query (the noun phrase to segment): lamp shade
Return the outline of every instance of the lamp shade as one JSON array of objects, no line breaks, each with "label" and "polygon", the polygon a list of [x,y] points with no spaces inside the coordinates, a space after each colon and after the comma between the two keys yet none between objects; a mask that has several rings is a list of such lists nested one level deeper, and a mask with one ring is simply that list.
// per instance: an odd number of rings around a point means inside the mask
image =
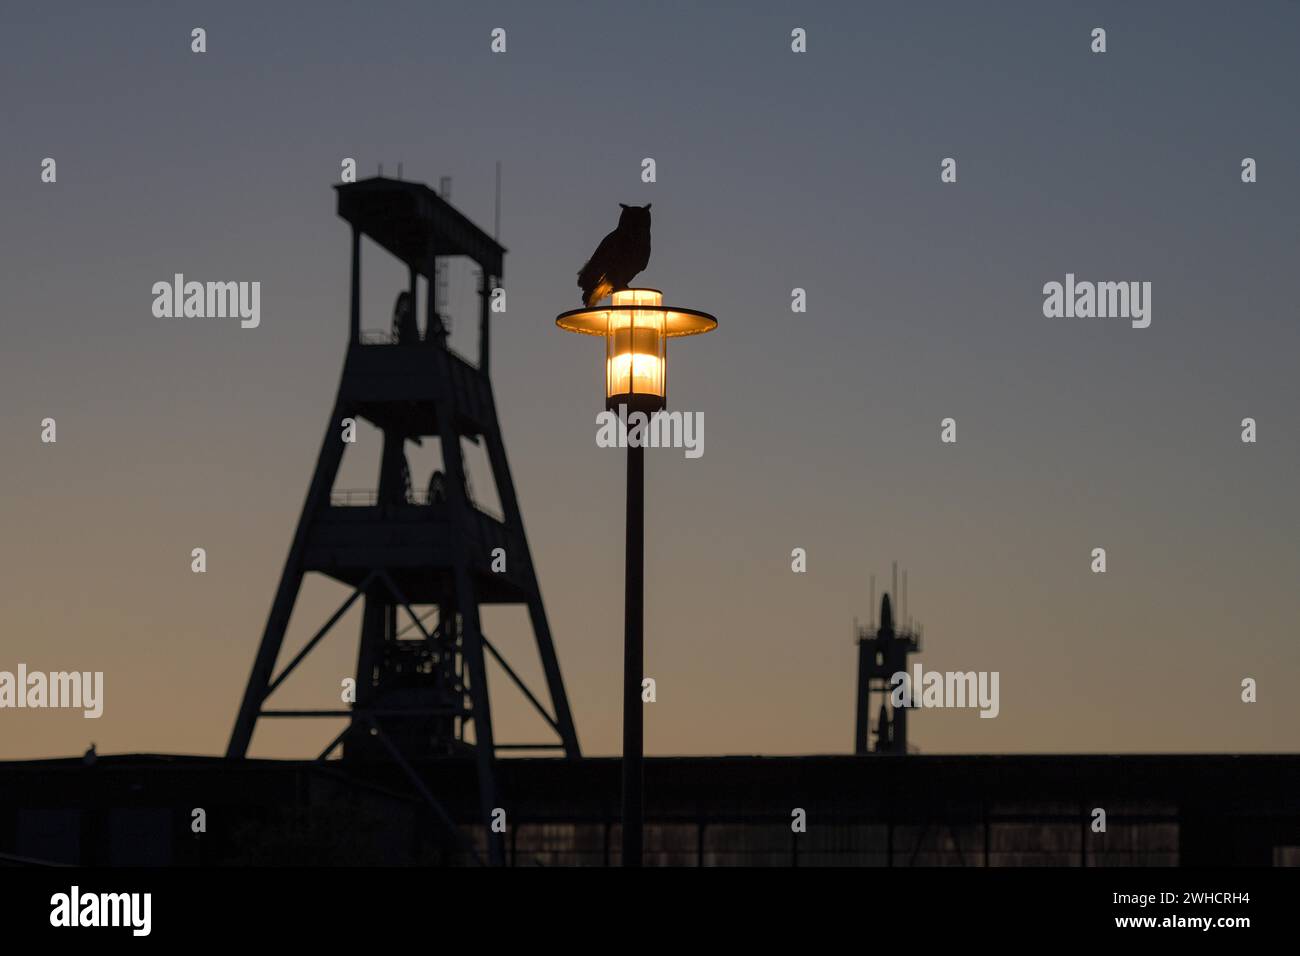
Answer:
[{"label": "lamp shade", "polygon": [[562,329],[582,334],[603,336],[606,343],[606,408],[614,409],[624,404],[629,410],[651,412],[664,408],[666,400],[666,339],[705,333],[717,327],[717,320],[707,313],[663,305],[661,291],[653,289],[626,289],[613,293],[609,307],[574,310],[557,316],[556,323]]}]

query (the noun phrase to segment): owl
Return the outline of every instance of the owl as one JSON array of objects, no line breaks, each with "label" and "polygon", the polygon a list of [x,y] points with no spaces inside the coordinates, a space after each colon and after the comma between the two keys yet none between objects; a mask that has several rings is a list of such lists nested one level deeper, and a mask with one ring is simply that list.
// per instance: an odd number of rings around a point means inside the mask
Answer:
[{"label": "owl", "polygon": [[619,203],[622,210],[617,228],[605,236],[591,257],[579,272],[577,283],[581,290],[584,305],[591,307],[611,293],[628,288],[631,280],[647,266],[650,255],[651,203],[641,207]]}]

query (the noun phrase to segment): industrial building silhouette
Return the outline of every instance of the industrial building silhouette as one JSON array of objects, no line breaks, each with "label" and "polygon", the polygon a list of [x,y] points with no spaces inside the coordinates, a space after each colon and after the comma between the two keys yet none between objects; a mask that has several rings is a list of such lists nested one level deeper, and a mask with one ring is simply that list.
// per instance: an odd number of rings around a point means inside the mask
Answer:
[{"label": "industrial building silhouette", "polygon": [[[1180,866],[1300,864],[1300,760],[1291,755],[1016,755],[1010,756],[648,757],[645,768],[645,865],[854,866]],[[341,761],[226,760],[220,757],[102,756],[90,767],[77,758],[0,763],[0,861],[96,865],[471,865],[487,854],[487,830],[480,817],[474,758],[432,758],[414,763],[466,841],[453,839],[400,767],[390,761],[349,768]],[[507,758],[497,761],[496,777],[507,816],[502,862],[508,865],[618,865],[619,759]],[[1107,808],[1107,832],[1094,834],[1090,828],[1093,807]],[[206,809],[207,833],[191,833],[192,807]],[[798,807],[807,813],[807,832],[792,833],[791,812]]]}]

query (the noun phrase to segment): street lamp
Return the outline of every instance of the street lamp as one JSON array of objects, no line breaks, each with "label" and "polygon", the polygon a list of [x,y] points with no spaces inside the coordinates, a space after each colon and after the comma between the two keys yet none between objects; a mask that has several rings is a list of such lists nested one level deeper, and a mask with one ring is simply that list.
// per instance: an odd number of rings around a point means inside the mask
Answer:
[{"label": "street lamp", "polygon": [[[705,333],[717,328],[717,319],[707,313],[662,305],[662,292],[652,289],[628,289],[612,293],[610,306],[569,311],[557,316],[556,323],[562,330],[604,337],[606,344],[606,408],[625,416],[637,412],[650,415],[666,407],[666,339]],[[643,782],[643,712],[641,698],[643,663],[644,531],[644,446],[628,440],[627,484],[624,689],[623,705],[622,820],[622,865],[640,867],[642,860]]]}]

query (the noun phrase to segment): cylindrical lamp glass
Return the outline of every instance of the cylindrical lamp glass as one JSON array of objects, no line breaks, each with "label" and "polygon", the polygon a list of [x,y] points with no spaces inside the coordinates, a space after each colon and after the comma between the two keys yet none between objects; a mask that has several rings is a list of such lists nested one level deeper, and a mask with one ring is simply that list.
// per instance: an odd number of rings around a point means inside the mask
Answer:
[{"label": "cylindrical lamp glass", "polygon": [[659,291],[646,289],[629,289],[613,293],[605,339],[607,348],[606,385],[607,408],[614,409],[623,404],[630,410],[652,411],[664,408],[666,396],[666,312],[662,310],[662,295]]}]

